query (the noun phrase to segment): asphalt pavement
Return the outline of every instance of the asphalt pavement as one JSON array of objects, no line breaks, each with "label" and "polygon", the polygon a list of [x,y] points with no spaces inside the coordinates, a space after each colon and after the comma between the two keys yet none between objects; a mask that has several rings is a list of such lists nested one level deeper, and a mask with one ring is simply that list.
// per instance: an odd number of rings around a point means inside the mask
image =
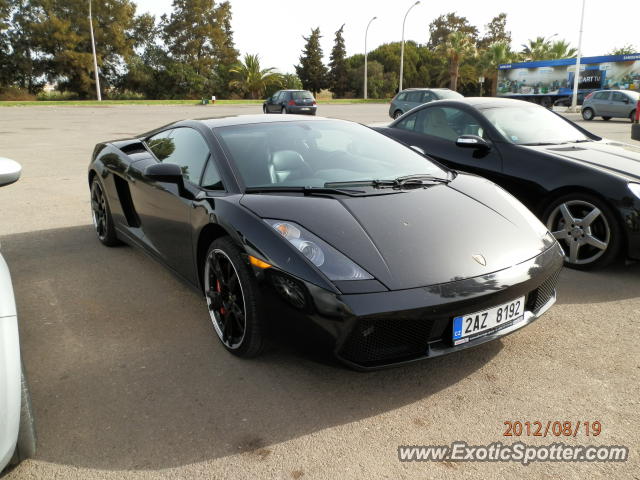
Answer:
[{"label": "asphalt pavement", "polygon": [[[130,136],[179,119],[260,112],[260,106],[213,106],[0,107],[0,154],[23,164],[23,178],[16,184],[0,189],[0,236],[2,252],[11,268],[18,305],[23,356],[31,387],[39,438],[38,455],[5,475],[7,479],[275,478],[279,479],[418,478],[542,478],[546,479],[639,478],[640,372],[640,264],[620,265],[597,272],[562,271],[557,304],[536,323],[506,338],[467,351],[400,368],[364,374],[351,371],[304,350],[289,338],[276,339],[263,357],[242,361],[228,354],[215,337],[202,299],[147,256],[132,247],[105,248],[96,239],[91,226],[86,170],[93,147],[99,141]],[[627,445],[632,452],[625,463],[540,463],[527,466],[513,463],[400,463],[397,456],[398,445],[442,445],[459,439],[475,445],[522,440],[531,444]],[[596,437],[580,433],[574,438],[504,437],[505,421],[600,421],[603,433]],[[321,105],[319,114],[368,123],[388,121],[386,105]],[[599,135],[631,143],[628,121],[580,122]]]}]

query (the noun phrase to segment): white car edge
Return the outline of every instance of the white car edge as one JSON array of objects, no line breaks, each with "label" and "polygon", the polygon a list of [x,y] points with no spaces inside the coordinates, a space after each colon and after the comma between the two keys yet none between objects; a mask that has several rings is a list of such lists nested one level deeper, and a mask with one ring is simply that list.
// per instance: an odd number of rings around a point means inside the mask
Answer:
[{"label": "white car edge", "polygon": [[[21,360],[17,313],[11,278],[7,264],[0,253],[0,473],[8,465],[15,465],[34,454],[36,441],[34,423],[29,392]],[[15,161],[0,157],[0,187],[13,183],[19,179],[21,172],[21,166]]]}]

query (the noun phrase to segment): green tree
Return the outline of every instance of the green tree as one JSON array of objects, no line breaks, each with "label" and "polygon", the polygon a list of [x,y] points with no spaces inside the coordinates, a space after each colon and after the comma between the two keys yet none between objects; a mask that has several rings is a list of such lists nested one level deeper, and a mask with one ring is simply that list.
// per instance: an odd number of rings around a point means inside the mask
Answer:
[{"label": "green tree", "polygon": [[334,46],[331,53],[329,65],[330,69],[329,74],[329,87],[333,93],[338,98],[343,98],[348,87],[348,74],[346,64],[346,50],[343,35],[344,23],[335,34],[335,39]]},{"label": "green tree", "polygon": [[638,53],[638,49],[633,45],[631,44],[627,44],[620,47],[615,48],[608,53],[608,55],[628,55],[636,53]]},{"label": "green tree", "polygon": [[527,43],[522,45],[521,55],[523,60],[528,61],[532,61],[543,60],[547,58],[548,52],[551,45],[549,41],[543,36],[539,36],[534,39],[529,39]]},{"label": "green tree", "polygon": [[509,42],[497,42],[488,46],[488,48],[481,53],[479,63],[480,70],[489,81],[492,95],[496,96],[497,86],[498,66],[502,64],[510,63],[516,58],[516,54],[511,50]]},{"label": "green tree", "polygon": [[[93,75],[93,66],[88,17],[88,4],[86,0],[68,0],[61,2],[54,0],[31,0],[30,4],[33,9],[33,18],[27,24],[27,32],[33,39],[37,58],[43,60],[45,73],[49,81],[58,83],[60,89],[76,92],[82,99],[92,95],[95,90]],[[97,56],[102,85],[104,90],[115,84],[122,68],[123,60],[133,54],[133,40],[131,34],[135,12],[135,5],[129,0],[104,0],[99,2],[93,2],[93,18]]]},{"label": "green tree", "polygon": [[246,54],[244,57],[244,61],[239,63],[235,66],[230,68],[230,73],[235,77],[230,82],[230,86],[239,90],[244,93],[249,95],[252,99],[262,98],[267,88],[272,85],[276,85],[280,86],[282,83],[282,75],[276,72],[274,68],[261,69],[258,55]]},{"label": "green tree", "polygon": [[168,66],[170,70],[189,74],[184,78],[185,82],[183,93],[190,96],[197,95],[208,95],[212,93],[224,93],[229,85],[225,80],[229,67],[237,62],[238,53],[233,44],[231,25],[231,8],[229,2],[222,2],[218,5],[212,0],[173,0],[173,11],[170,16],[165,15],[161,17],[161,36],[166,46],[170,59],[179,64]]},{"label": "green tree", "polygon": [[281,87],[285,89],[289,89],[300,90],[303,88],[302,83],[297,75],[292,73],[287,73],[282,76],[282,83]]},{"label": "green tree", "polygon": [[320,27],[311,30],[311,34],[307,37],[302,36],[306,43],[300,58],[300,64],[295,66],[296,73],[300,79],[304,88],[311,91],[316,95],[321,90],[328,87],[328,79],[327,68],[322,62],[323,54],[320,45]]},{"label": "green tree", "polygon": [[485,32],[481,39],[479,40],[477,45],[479,49],[484,49],[495,43],[502,43],[511,44],[511,32],[506,30],[507,14],[503,12],[492,19],[485,27]]},{"label": "green tree", "polygon": [[454,32],[460,32],[470,37],[475,45],[478,37],[478,29],[469,23],[466,17],[457,16],[454,12],[441,15],[431,22],[429,26],[429,41],[427,45],[429,48],[434,49],[447,42],[449,35]]},{"label": "green tree", "polygon": [[577,53],[577,49],[570,46],[570,43],[564,40],[558,40],[551,43],[547,52],[545,59],[556,59],[571,58],[575,57]]},{"label": "green tree", "polygon": [[[446,41],[439,48],[442,54],[448,59],[450,80],[449,87],[452,90],[457,90],[458,84],[458,80],[460,76],[460,66],[463,61],[475,56],[476,52],[474,39],[470,36],[460,31],[456,31],[449,34]],[[468,78],[468,68],[465,71],[465,79]]]}]

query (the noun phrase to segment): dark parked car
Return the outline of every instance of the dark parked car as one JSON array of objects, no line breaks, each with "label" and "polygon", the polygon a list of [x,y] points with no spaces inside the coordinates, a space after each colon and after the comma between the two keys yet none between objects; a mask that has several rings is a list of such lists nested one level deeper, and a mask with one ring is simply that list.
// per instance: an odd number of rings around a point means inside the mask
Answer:
[{"label": "dark parked car", "polygon": [[267,99],[263,104],[263,113],[296,114],[304,114],[315,115],[317,110],[317,104],[311,92],[304,90],[280,90]]},{"label": "dark parked car", "polygon": [[452,168],[484,176],[508,190],[534,212],[554,234],[564,248],[566,265],[578,268],[589,268],[609,264],[622,255],[640,260],[640,148],[600,138],[561,116],[535,104],[517,100],[490,98],[467,98],[463,100],[434,102],[411,112],[383,128],[377,130],[408,145],[419,147],[431,156]]},{"label": "dark parked car", "polygon": [[606,122],[612,118],[627,118],[634,122],[637,104],[640,97],[640,93],[634,91],[620,90],[602,90],[591,93],[585,97],[582,108],[582,117],[588,121],[592,120],[597,116],[601,116]]},{"label": "dark parked car", "polygon": [[446,99],[455,99],[464,98],[462,95],[447,88],[410,88],[398,93],[391,101],[389,111],[389,116],[395,119],[412,109],[418,106],[432,101]]},{"label": "dark parked car", "polygon": [[260,353],[269,324],[283,318],[316,330],[314,342],[327,341],[339,359],[354,367],[368,368],[431,357],[470,347],[506,335],[532,322],[554,303],[557,274],[562,265],[561,248],[544,226],[512,196],[481,177],[456,173],[428,160],[420,154],[364,126],[345,121],[294,117],[269,118],[262,115],[176,123],[135,138],[96,145],[88,173],[94,222],[99,240],[110,247],[121,240],[141,247],[202,293],[215,331],[228,352],[247,357]]}]

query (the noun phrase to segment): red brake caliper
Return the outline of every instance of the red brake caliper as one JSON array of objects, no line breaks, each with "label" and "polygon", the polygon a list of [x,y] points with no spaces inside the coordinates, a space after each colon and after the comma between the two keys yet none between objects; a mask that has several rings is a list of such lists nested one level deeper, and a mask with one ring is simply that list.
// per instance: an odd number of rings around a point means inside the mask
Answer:
[{"label": "red brake caliper", "polygon": [[[216,291],[219,293],[221,293],[221,286],[219,280],[216,280]],[[225,314],[225,310],[222,306],[220,309],[220,314],[223,315]]]}]

